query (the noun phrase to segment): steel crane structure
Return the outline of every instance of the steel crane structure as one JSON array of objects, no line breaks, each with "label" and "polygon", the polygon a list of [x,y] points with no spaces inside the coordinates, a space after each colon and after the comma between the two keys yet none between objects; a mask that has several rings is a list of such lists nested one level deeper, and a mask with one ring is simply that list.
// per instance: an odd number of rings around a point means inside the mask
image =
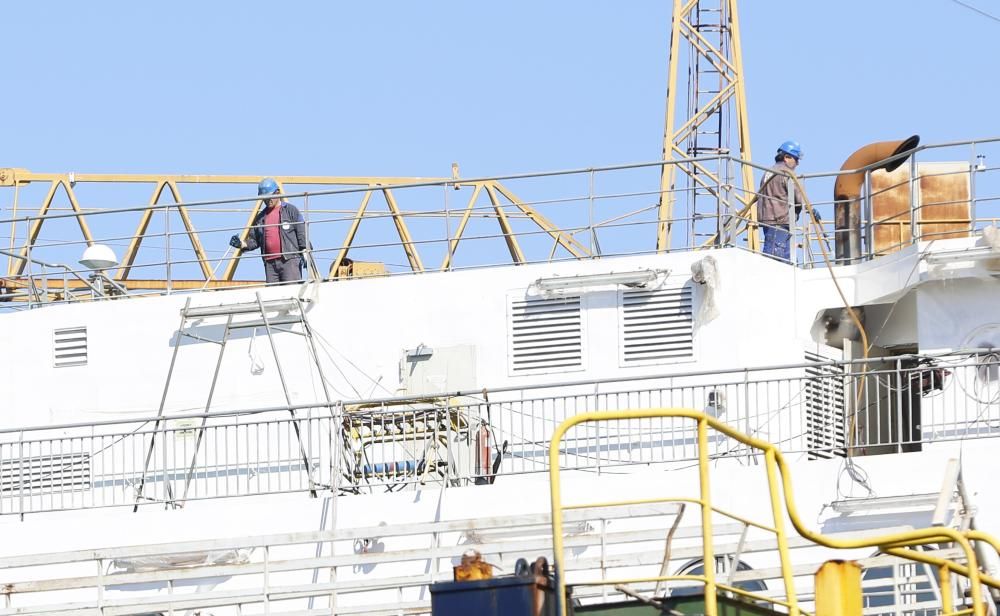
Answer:
[{"label": "steel crane structure", "polygon": [[[760,247],[755,227],[756,213],[752,207],[753,181],[752,168],[744,164],[734,178],[724,157],[734,155],[745,162],[751,160],[751,152],[737,0],[674,0],[670,43],[665,122],[662,156],[665,161],[679,160],[678,164],[666,164],[662,167],[657,236],[657,251],[662,252],[670,249],[675,218],[674,209],[677,194],[687,195],[692,220],[702,216],[714,217],[720,201],[735,214],[733,221],[749,220],[747,243],[753,251]],[[686,91],[678,87],[678,74],[685,68],[688,78]],[[720,240],[710,231],[695,229],[694,233],[708,237],[710,242]],[[686,180],[686,190],[678,190],[678,169]],[[677,115],[683,100],[687,114]],[[738,143],[730,143],[734,125]],[[711,209],[701,204],[704,200],[712,200]],[[729,188],[738,182],[736,191]]]},{"label": "steel crane structure", "polygon": [[[655,250],[660,253],[677,247],[671,232],[685,220],[690,222],[687,246],[718,245],[745,231],[748,247],[758,249],[753,203],[752,168],[742,163],[734,175],[734,159],[751,160],[737,0],[673,0],[664,136],[657,203],[653,203],[648,224],[656,229]],[[209,175],[41,173],[15,168],[0,168],[0,188],[12,188],[13,202],[9,240],[6,287],[23,287],[33,250],[44,246],[39,237],[44,223],[58,217],[74,219],[86,246],[97,242],[87,219],[101,208],[81,206],[76,187],[91,184],[152,187],[146,206],[129,209],[139,217],[133,234],[115,233],[117,239],[127,243],[121,262],[111,277],[125,288],[158,289],[228,286],[243,283],[235,278],[241,254],[237,251],[214,268],[191,216],[193,202],[185,202],[181,188],[198,184],[230,185],[247,195],[262,177],[254,175]],[[503,239],[513,264],[531,261],[523,245],[527,240],[516,232],[513,221],[527,221],[532,233],[547,239],[549,258],[591,258],[601,255],[592,212],[589,225],[558,226],[508,186],[495,179],[461,180],[454,165],[451,177],[384,177],[276,176],[284,192],[341,189],[348,191],[349,206],[342,211],[343,233],[340,238],[323,237],[331,256],[328,276],[336,278],[364,221],[374,216],[390,219],[410,272],[453,269],[455,252],[472,218],[488,218],[499,227],[494,237]],[[198,280],[138,280],[136,257],[157,214],[162,212],[168,254],[171,235],[187,236]],[[452,213],[404,211],[397,202],[398,189],[415,184],[467,190],[468,204]],[[455,217],[458,226],[448,228],[440,266],[427,266],[421,254],[422,242],[411,234],[409,221],[421,217]],[[38,206],[18,207],[19,191],[32,184],[48,186]],[[370,205],[375,194],[385,203],[385,212],[374,212]],[[242,205],[249,211],[248,225],[262,204],[249,202]],[[60,195],[68,202],[67,214],[55,212]],[[685,215],[677,218],[676,199],[686,199]],[[183,230],[169,231],[169,219],[179,217]],[[678,87],[678,75],[685,70],[688,76],[686,89]],[[577,235],[590,234],[591,242],[581,242]],[[736,144],[730,138],[735,126]],[[629,215],[609,219],[614,223]]]}]

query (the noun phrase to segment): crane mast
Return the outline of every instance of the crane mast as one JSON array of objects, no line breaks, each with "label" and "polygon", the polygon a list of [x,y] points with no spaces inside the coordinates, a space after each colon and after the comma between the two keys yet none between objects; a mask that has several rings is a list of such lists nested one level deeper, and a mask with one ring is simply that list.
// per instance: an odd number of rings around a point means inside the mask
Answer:
[{"label": "crane mast", "polygon": [[[722,243],[725,239],[718,229],[746,229],[748,247],[758,251],[759,243],[755,226],[756,212],[751,207],[753,188],[753,170],[744,164],[735,174],[726,157],[735,154],[742,160],[751,160],[748,119],[737,4],[737,0],[675,0],[672,15],[665,123],[662,157],[666,164],[662,167],[658,215],[657,252],[670,250],[678,222],[692,245],[701,239],[709,243]],[[715,220],[720,202],[733,214],[727,221]],[[678,75],[683,68],[687,74],[687,89],[678,88]],[[685,200],[686,214],[677,219],[678,198]],[[679,110],[683,100],[686,109]]]}]

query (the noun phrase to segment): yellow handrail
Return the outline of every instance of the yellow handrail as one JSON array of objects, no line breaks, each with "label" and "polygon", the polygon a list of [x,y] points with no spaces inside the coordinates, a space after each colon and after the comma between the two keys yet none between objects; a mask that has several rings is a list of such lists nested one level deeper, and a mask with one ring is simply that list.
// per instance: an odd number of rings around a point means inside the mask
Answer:
[{"label": "yellow handrail", "polygon": [[[787,607],[791,616],[803,614],[797,603],[787,536],[784,529],[784,513],[800,536],[822,546],[837,549],[879,548],[883,552],[936,567],[942,582],[942,589],[946,589],[948,576],[953,573],[969,578],[972,609],[952,612],[950,597],[942,606],[951,614],[971,613],[975,616],[986,616],[981,584],[1000,589],[1000,580],[980,572],[972,541],[986,542],[1000,554],[1000,540],[980,531],[960,531],[942,527],[919,529],[860,539],[836,539],[808,529],[800,518],[794,500],[789,470],[777,446],[739,432],[700,411],[680,407],[639,410],[603,411],[579,414],[564,421],[556,429],[551,440],[549,450],[553,545],[556,581],[556,600],[560,616],[566,616],[563,532],[563,510],[621,505],[622,501],[562,506],[559,461],[562,439],[569,430],[581,423],[652,418],[688,418],[698,423],[698,461],[700,496],[696,498],[650,499],[664,501],[682,501],[698,504],[702,510],[702,532],[704,576],[695,576],[704,583],[706,616],[717,616],[717,590],[731,590],[716,583],[712,535],[712,512],[733,517],[711,505],[708,445],[708,428],[713,429],[743,444],[763,452],[774,526],[754,525],[775,533],[785,591],[785,601],[762,597],[754,597]],[[951,541],[963,549],[967,565],[910,549],[914,546]],[[659,576],[630,581],[643,582],[677,580],[679,576]]]}]

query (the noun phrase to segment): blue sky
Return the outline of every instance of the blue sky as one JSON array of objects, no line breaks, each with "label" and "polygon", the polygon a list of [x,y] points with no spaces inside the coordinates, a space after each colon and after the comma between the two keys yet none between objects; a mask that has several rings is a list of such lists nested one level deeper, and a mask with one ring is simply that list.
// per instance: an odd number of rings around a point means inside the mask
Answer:
[{"label": "blue sky", "polygon": [[[0,165],[38,171],[447,176],[456,161],[466,177],[656,160],[661,151],[670,21],[670,2],[353,2],[177,2],[14,3],[7,5],[0,45],[6,62]],[[742,2],[741,19],[754,160],[767,165],[778,142],[797,138],[807,152],[803,172],[835,169],[860,144],[919,133],[925,143],[996,135],[998,86],[995,76],[1000,24],[948,0],[838,0],[834,2]],[[1000,13],[1000,2],[967,0],[986,10]]]},{"label": "blue sky", "polygon": [[[5,26],[0,42],[7,63],[1,165],[39,170],[423,175],[446,174],[455,160],[467,175],[539,170],[656,159],[661,146],[669,22],[668,2],[426,2],[286,3],[180,2],[65,3],[59,11],[50,3],[13,3],[5,7]],[[784,138],[797,138],[807,150],[808,169],[834,168],[862,142],[918,132],[927,140],[950,140],[996,133],[996,64],[1000,24],[947,0],[780,2],[755,1],[741,4],[752,138],[759,159]],[[995,2],[977,0],[982,9],[1000,8]]]}]

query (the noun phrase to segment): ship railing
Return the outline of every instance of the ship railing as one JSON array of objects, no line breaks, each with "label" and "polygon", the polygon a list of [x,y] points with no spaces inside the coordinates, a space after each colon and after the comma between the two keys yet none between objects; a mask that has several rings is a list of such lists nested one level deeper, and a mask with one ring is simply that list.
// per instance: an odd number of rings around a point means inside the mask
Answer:
[{"label": "ship railing", "polygon": [[[466,269],[516,263],[542,263],[720,247],[760,250],[761,225],[756,218],[757,189],[770,165],[718,156],[479,178],[365,178],[281,177],[286,198],[302,211],[308,247],[306,277],[318,280]],[[0,221],[9,264],[0,294],[10,308],[122,295],[171,293],[263,284],[259,253],[242,253],[229,247],[230,235],[245,235],[250,216],[260,205],[253,193],[257,176],[210,176],[47,174],[5,169],[0,180],[0,195],[11,195],[10,217]],[[988,162],[1000,159],[1000,138],[920,146],[901,168],[910,175],[885,177],[872,166],[863,168],[865,189],[859,202],[858,228],[835,224],[836,202],[828,198],[838,177],[854,170],[802,174],[800,181],[819,219],[814,222],[808,211],[791,222],[792,248],[788,261],[799,267],[869,260],[919,242],[974,236],[1000,219],[1000,168]],[[110,246],[121,263],[100,272],[74,265],[92,243]],[[679,183],[663,193],[659,183],[665,165],[689,167],[710,165],[718,172],[688,186],[687,174],[675,174]],[[861,254],[838,257],[835,240],[838,233],[859,236]],[[135,203],[143,185],[154,187],[147,204],[109,209],[108,203]],[[54,277],[39,263],[72,265]],[[754,187],[739,184],[745,168],[756,178]],[[174,201],[160,201],[166,191]]]},{"label": "ship railing", "polygon": [[[503,473],[526,472],[547,468],[545,451],[556,425],[578,414],[606,408],[649,408],[678,405],[696,407],[751,435],[779,444],[785,451],[814,459],[917,451],[930,444],[1000,435],[1000,355],[991,349],[933,357],[907,356],[860,362],[815,361],[782,368],[676,375],[648,385],[632,382],[615,391],[609,382],[586,392],[585,385],[572,394],[537,395],[505,400],[492,393],[489,402],[476,405],[470,415],[488,418],[493,448],[504,451]],[[562,463],[566,468],[611,469],[618,466],[671,464],[695,459],[695,436],[690,427],[667,419],[652,419],[626,426],[618,424],[614,433],[606,433],[600,425],[581,427],[565,444]],[[722,441],[710,444],[713,458],[751,456],[747,449]]]},{"label": "ship railing", "polygon": [[[387,512],[384,520],[360,526],[342,523],[331,529],[231,538],[216,538],[19,554],[8,543],[0,563],[0,577],[4,590],[0,616],[96,611],[123,616],[145,614],[208,611],[215,613],[332,614],[430,614],[429,584],[452,579],[453,569],[467,550],[474,549],[503,576],[515,572],[517,560],[552,556],[551,516],[547,511],[439,520],[434,513],[407,511],[404,518]],[[562,573],[586,579],[607,579],[641,570],[666,571],[676,576],[697,577],[705,562],[699,515],[674,503],[649,504],[570,511],[563,516],[567,557],[562,562]],[[739,520],[714,524],[712,548],[720,578],[736,592],[751,592],[775,599],[783,579],[777,543],[758,528]],[[863,568],[867,614],[893,613],[903,603],[907,609],[933,608],[941,602],[936,569],[866,548],[846,553]],[[823,558],[811,541],[788,536],[787,549],[795,560],[793,575],[799,604],[808,607],[815,591],[811,577]],[[579,587],[573,597],[587,604],[620,595],[615,589]],[[962,549],[942,545],[925,553],[927,557],[963,562]],[[666,587],[642,581],[630,585],[631,591],[646,595],[662,594]],[[691,590],[692,580],[670,585],[675,596]],[[906,527],[883,529],[883,532],[906,532]]]},{"label": "ship railing", "polygon": [[[65,264],[50,263],[4,250],[0,250],[0,255],[8,257],[11,261],[25,262],[40,269],[40,276],[29,276],[23,292],[29,303],[34,302],[40,304],[49,300],[50,295],[48,285],[52,274],[56,275],[59,282],[58,288],[66,290],[66,300],[73,301],[85,297],[93,297],[99,295],[103,292],[94,281],[86,279],[77,271]],[[2,287],[2,293],[8,295],[8,288]],[[79,284],[70,285],[70,279]],[[117,290],[124,293],[124,289],[119,286]],[[6,299],[13,298],[13,294],[9,294]],[[79,288],[73,291],[73,285]],[[114,285],[113,281],[108,283]]]},{"label": "ship railing", "polygon": [[[547,447],[558,424],[574,416],[606,408],[656,408],[673,404],[699,408],[747,434],[779,444],[787,454],[816,459],[917,451],[939,443],[1000,437],[1000,353],[988,349],[930,357],[912,355],[852,362],[816,361],[767,368],[693,372],[639,379],[610,379],[340,403],[329,407],[315,403],[200,414],[168,413],[162,422],[153,417],[0,430],[0,515],[101,507],[181,507],[188,501],[282,493],[370,493],[437,485],[489,484],[508,476],[548,472]],[[618,425],[613,433],[598,425],[582,428],[564,443],[562,466],[600,474],[628,468],[678,468],[697,459],[696,435],[689,424],[665,417]],[[759,454],[721,437],[709,442],[713,459],[746,459]]]},{"label": "ship railing", "polygon": [[[799,516],[791,480],[791,471],[781,451],[771,443],[752,437],[693,408],[660,408],[656,409],[599,411],[578,414],[559,424],[549,446],[552,529],[556,614],[566,616],[570,600],[579,588],[611,588],[633,598],[635,584],[656,585],[647,599],[657,600],[679,585],[694,586],[703,596],[704,614],[713,616],[730,612],[722,603],[723,597],[769,606],[791,616],[806,614],[814,607],[799,596],[799,575],[813,576],[815,568],[802,572],[792,555],[788,540],[797,536],[815,546],[841,551],[867,549],[895,556],[927,569],[933,582],[923,589],[931,598],[931,610],[950,616],[961,614],[987,615],[993,606],[990,593],[1000,589],[1000,580],[980,570],[990,564],[981,555],[1000,557],[1000,540],[979,531],[940,526],[880,533],[867,537],[832,537],[810,529]],[[777,554],[778,579],[772,587],[758,588],[741,587],[724,578],[714,565],[672,574],[667,567],[636,567],[629,571],[586,573],[571,570],[565,515],[578,515],[591,509],[627,511],[633,507],[676,505],[691,506],[701,528],[702,563],[717,563],[715,524],[736,522],[773,539]],[[605,431],[612,434],[634,423],[653,419],[666,419],[694,424],[697,482],[659,481],[622,487],[611,492],[592,490],[564,494],[563,480],[569,478],[561,464],[567,444],[565,436],[589,424],[609,424]],[[758,479],[744,478],[756,500],[770,503],[769,513],[750,518],[719,506],[720,501],[731,502],[733,497],[713,488],[713,477],[723,471],[713,459],[710,435],[718,435],[761,453]],[[943,545],[958,548],[959,557],[945,558],[927,553]],[[841,605],[852,605],[850,588],[843,588],[834,600]],[[749,496],[738,491],[740,499]],[[722,562],[731,562],[725,554]]]},{"label": "ship railing", "polygon": [[189,501],[217,498],[330,490],[332,483],[332,419],[311,408],[298,408],[293,419],[286,409],[270,412],[174,415],[161,420],[155,417],[132,421],[109,421],[33,430],[5,431],[0,438],[0,513],[7,514],[122,506],[176,508]]}]

